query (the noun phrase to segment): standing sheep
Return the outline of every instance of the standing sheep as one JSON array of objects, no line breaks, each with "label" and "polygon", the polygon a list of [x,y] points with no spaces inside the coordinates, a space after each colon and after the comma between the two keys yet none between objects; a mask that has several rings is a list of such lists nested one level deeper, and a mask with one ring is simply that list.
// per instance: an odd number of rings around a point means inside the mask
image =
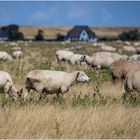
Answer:
[{"label": "standing sheep", "polygon": [[78,54],[74,54],[70,56],[69,55],[68,62],[73,65],[77,64],[79,65],[83,62],[81,61],[80,61],[83,56],[84,55]]},{"label": "standing sheep", "polygon": [[10,62],[14,60],[12,58],[7,52],[1,51],[0,52],[0,60],[3,61],[10,61]]},{"label": "standing sheep", "polygon": [[126,76],[124,84],[125,91],[124,95],[126,95],[123,97],[127,98],[128,96],[131,92],[131,91],[135,90],[139,92],[140,92],[140,69],[137,69],[130,71]]},{"label": "standing sheep", "polygon": [[13,51],[12,54],[13,58],[17,59],[22,58],[23,53],[21,52],[23,51],[17,50],[15,51]]},{"label": "standing sheep", "polygon": [[58,62],[63,61],[68,61],[68,59],[71,55],[75,54],[73,52],[65,50],[59,50],[57,51],[56,52],[56,57]]},{"label": "standing sheep", "polygon": [[124,79],[125,79],[126,76],[128,72],[134,69],[136,69],[140,68],[140,65],[137,63],[129,60],[125,60],[119,59],[121,60],[114,61],[110,66],[110,74],[112,81],[116,82],[114,81],[120,81]]},{"label": "standing sheep", "polygon": [[58,97],[61,93],[62,95],[69,90],[69,87],[73,85],[77,82],[88,82],[90,79],[84,72],[80,71],[78,71],[70,73],[60,71],[46,70],[36,70],[29,72],[30,73],[26,76],[26,80],[25,87],[23,89],[22,93],[24,98],[27,96],[31,89],[36,90],[39,94],[41,96],[45,93],[49,94],[53,94],[55,93]]},{"label": "standing sheep", "polygon": [[18,96],[17,91],[14,85],[13,86],[13,82],[11,76],[10,77],[9,73],[2,71],[0,71],[0,92],[4,93],[8,93],[12,98],[16,100]]}]

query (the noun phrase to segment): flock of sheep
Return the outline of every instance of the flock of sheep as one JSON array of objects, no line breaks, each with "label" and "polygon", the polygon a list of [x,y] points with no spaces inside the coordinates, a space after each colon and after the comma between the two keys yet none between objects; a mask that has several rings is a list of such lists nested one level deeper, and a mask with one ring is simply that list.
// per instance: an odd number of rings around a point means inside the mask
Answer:
[{"label": "flock of sheep", "polygon": [[[55,54],[58,62],[64,61],[73,65],[87,65],[93,68],[100,69],[108,69],[110,73],[110,77],[112,81],[117,82],[123,80],[124,80],[125,94],[126,97],[129,94],[131,90],[136,89],[134,90],[140,91],[140,81],[139,83],[140,75],[140,56],[138,50],[138,48],[136,49],[130,46],[129,42],[124,42],[128,45],[123,47],[123,50],[134,53],[138,53],[133,55],[129,57],[128,55],[123,55],[116,53],[117,49],[110,46],[108,46],[103,43],[94,44],[94,46],[101,46],[102,51],[93,53],[91,56],[87,55],[80,54],[76,54],[71,50],[78,49],[84,50],[85,48],[86,47],[79,46],[76,48],[75,47],[67,48],[63,50],[57,50]],[[0,91],[4,93],[8,93],[12,98],[16,100],[19,96],[24,98],[29,94],[31,90],[35,90],[38,94],[40,99],[46,94],[53,94],[55,93],[58,97],[62,95],[68,91],[70,87],[76,83],[77,82],[89,82],[90,78],[86,75],[86,73],[82,71],[68,72],[49,70],[33,70],[27,74],[25,84],[23,88],[19,91],[18,92],[14,85],[11,77],[7,72],[1,71],[0,72]],[[20,48],[16,46],[12,48],[13,53],[12,54],[13,58],[22,58],[22,52]],[[0,60],[12,60],[12,57],[5,52],[0,52]],[[139,46],[140,44],[139,42],[135,42],[135,46]]]}]

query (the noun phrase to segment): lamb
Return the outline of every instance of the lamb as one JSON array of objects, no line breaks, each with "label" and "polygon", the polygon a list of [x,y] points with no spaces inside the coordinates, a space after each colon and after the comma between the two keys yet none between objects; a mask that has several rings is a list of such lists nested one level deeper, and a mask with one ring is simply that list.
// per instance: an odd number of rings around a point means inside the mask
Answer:
[{"label": "lamb", "polygon": [[21,52],[23,51],[17,50],[15,52],[14,50],[12,54],[13,58],[17,59],[22,58],[23,53]]},{"label": "lamb", "polygon": [[68,59],[71,55],[75,54],[71,51],[63,50],[59,50],[57,51],[56,52],[56,57],[58,62],[63,61],[68,61]]},{"label": "lamb", "polygon": [[10,62],[14,60],[12,58],[7,52],[3,51],[0,51],[0,60],[3,61],[10,61]]},{"label": "lamb", "polygon": [[125,79],[127,73],[132,70],[135,69],[136,69],[140,68],[140,65],[137,63],[130,60],[125,60],[119,59],[121,60],[114,61],[110,66],[110,72],[111,80],[115,82],[120,81]]},{"label": "lamb", "polygon": [[84,72],[80,71],[76,71],[71,73],[59,71],[47,70],[34,70],[30,72],[29,72],[27,76],[26,77],[25,87],[22,90],[22,97],[26,97],[30,91],[32,89],[38,92],[39,96],[41,96],[46,93],[47,94],[54,94],[54,93],[59,97],[60,94],[62,94],[62,95],[68,91],[70,87],[71,86],[75,84],[77,82],[89,82],[90,79]]},{"label": "lamb", "polygon": [[11,97],[12,98],[15,100],[17,99],[18,95],[18,93],[13,83],[11,76],[10,77],[9,73],[2,71],[0,71],[0,92],[3,93],[8,93]]}]

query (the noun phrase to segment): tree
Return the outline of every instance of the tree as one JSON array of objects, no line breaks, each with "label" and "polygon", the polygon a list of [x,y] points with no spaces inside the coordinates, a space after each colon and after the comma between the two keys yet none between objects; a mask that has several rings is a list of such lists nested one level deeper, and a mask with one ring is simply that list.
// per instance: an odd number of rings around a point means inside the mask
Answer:
[{"label": "tree", "polygon": [[43,41],[44,39],[44,34],[43,36],[44,32],[44,31],[40,29],[39,28],[38,33],[35,37],[35,40],[39,41]]},{"label": "tree", "polygon": [[136,40],[140,40],[140,32],[137,30],[132,30],[130,31],[121,33],[119,36],[119,39],[125,41],[125,40],[129,40],[133,41]]},{"label": "tree", "polygon": [[8,35],[9,40],[13,40],[11,41],[16,40],[24,40],[24,34],[21,32],[19,32],[19,26],[14,24],[13,24],[6,26],[2,27],[2,30],[6,32]]},{"label": "tree", "polygon": [[56,40],[59,41],[64,41],[65,37],[65,36],[59,33],[55,36],[57,36]]}]

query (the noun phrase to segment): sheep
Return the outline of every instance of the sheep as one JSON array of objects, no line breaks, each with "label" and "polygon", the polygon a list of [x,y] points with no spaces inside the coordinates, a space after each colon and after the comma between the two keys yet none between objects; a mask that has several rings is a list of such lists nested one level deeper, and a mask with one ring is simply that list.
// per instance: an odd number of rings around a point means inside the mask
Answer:
[{"label": "sheep", "polygon": [[139,92],[140,92],[140,69],[135,69],[127,73],[124,83],[124,86],[125,92],[124,94],[125,100],[131,92],[129,92],[135,90]]},{"label": "sheep", "polygon": [[0,51],[0,60],[3,61],[10,61],[10,62],[14,60],[12,58],[7,52],[3,51]]},{"label": "sheep", "polygon": [[21,50],[21,48],[19,47],[14,47],[10,49],[13,51]]},{"label": "sheep", "polygon": [[11,77],[9,74],[9,73],[2,71],[0,71],[0,91],[1,93],[5,93],[9,94],[12,99],[16,100],[18,96],[18,94],[17,90],[14,85]]},{"label": "sheep", "polygon": [[137,63],[130,60],[124,60],[120,59],[116,61],[114,61],[110,66],[110,70],[109,68],[111,80],[114,82],[120,81],[125,79],[127,73],[132,70],[135,69],[136,69],[140,68],[140,65]]},{"label": "sheep", "polygon": [[82,61],[79,61],[82,59],[80,58],[84,56],[80,54],[72,54],[74,55],[70,55],[68,58],[68,62],[73,65],[78,64],[78,65],[82,63]]},{"label": "sheep", "polygon": [[140,46],[140,42],[136,42],[135,41],[134,46]]},{"label": "sheep", "polygon": [[76,51],[81,50],[85,50],[85,46],[76,46],[68,48],[67,48],[64,50],[71,51],[78,50]]},{"label": "sheep", "polygon": [[123,46],[123,51],[130,53],[132,53],[136,52],[136,49],[134,47],[130,46]]},{"label": "sheep", "polygon": [[127,45],[130,45],[130,42],[127,41],[123,42]]},{"label": "sheep", "polygon": [[34,70],[30,72],[29,72],[27,76],[26,77],[25,87],[22,89],[21,94],[23,98],[25,98],[31,90],[31,89],[37,91],[38,95],[41,96],[46,93],[47,94],[55,94],[59,97],[60,94],[62,94],[62,95],[68,91],[70,87],[71,86],[75,84],[77,82],[89,82],[90,78],[83,72],[81,71],[77,71],[70,73],[61,71],[45,70]]},{"label": "sheep", "polygon": [[81,57],[80,61],[85,61],[87,64],[93,66],[91,67],[95,67],[99,69],[104,68],[109,68],[110,65],[113,61],[121,59],[127,59],[127,56],[125,55],[120,55],[116,53],[104,52],[97,52],[99,53],[94,53],[92,56],[92,57],[86,55],[86,56]]},{"label": "sheep", "polygon": [[17,59],[22,58],[23,53],[21,52],[23,51],[18,50],[17,51],[13,51],[12,54],[13,58]]},{"label": "sheep", "polygon": [[101,49],[105,51],[113,52],[117,50],[117,49],[110,46],[105,45],[100,47],[102,48]]},{"label": "sheep", "polygon": [[129,58],[129,59],[133,61],[140,61],[140,55],[136,54],[135,54],[133,55]]},{"label": "sheep", "polygon": [[68,61],[68,59],[71,55],[75,54],[71,51],[63,50],[59,50],[57,51],[56,52],[56,57],[58,62],[63,61]]}]

